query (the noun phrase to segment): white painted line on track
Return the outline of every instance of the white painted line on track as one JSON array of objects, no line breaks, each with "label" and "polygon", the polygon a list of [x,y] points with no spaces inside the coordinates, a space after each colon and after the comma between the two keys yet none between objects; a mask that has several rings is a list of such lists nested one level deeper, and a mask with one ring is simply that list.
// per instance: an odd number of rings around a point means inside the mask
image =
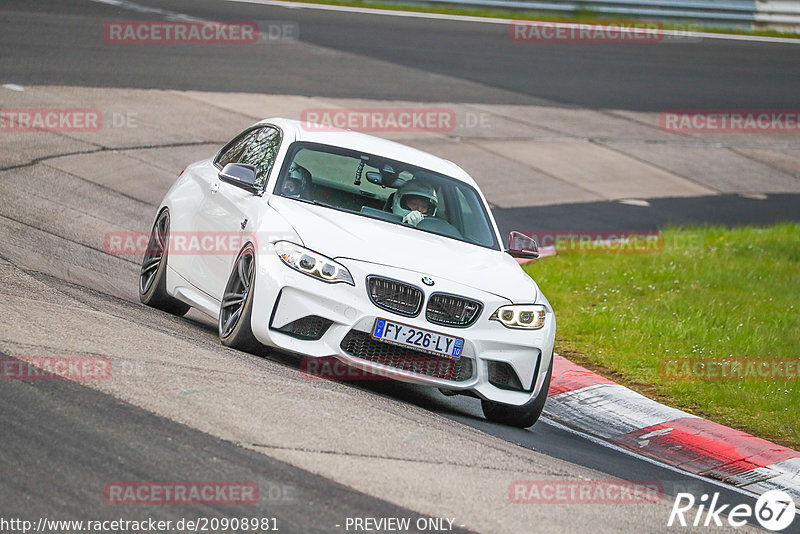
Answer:
[{"label": "white painted line on track", "polygon": [[651,207],[649,201],[642,199],[622,199],[617,202],[622,204],[627,205],[639,207]]},{"label": "white painted line on track", "polygon": [[640,460],[676,473],[684,477],[695,479],[700,481],[756,499],[759,495],[745,489],[725,483],[719,480],[688,472],[643,455],[605,440],[563,424],[546,416],[542,415],[541,421],[558,429],[581,437],[593,443],[630,456]]},{"label": "white painted line on track", "polygon": [[[456,21],[507,25],[515,21],[511,19],[420,12],[412,11],[399,11],[383,9],[295,2],[280,0],[221,0],[226,2],[246,3],[284,7],[291,9],[313,9],[327,11],[334,11],[372,15]],[[661,30],[665,36],[688,38],[714,39],[755,42],[793,44],[800,45],[800,39],[729,34],[672,30]],[[576,23],[540,21],[554,27],[573,28],[579,29],[583,25]],[[628,31],[632,33],[639,33],[639,29],[626,29],[622,28],[621,31]]]},{"label": "white painted line on track", "polygon": [[10,90],[15,91],[21,92],[25,90],[22,86],[15,84],[3,84],[3,87]]},{"label": "white painted line on track", "polygon": [[147,6],[126,0],[88,0],[90,1],[122,8],[133,12],[152,14],[162,16],[170,20],[175,20],[197,22],[201,22],[204,20],[188,15],[174,12],[158,8]]},{"label": "white painted line on track", "polygon": [[[786,485],[776,483],[783,478],[779,476],[773,479],[740,487],[712,478],[685,471],[679,468],[663,463],[656,459],[644,455],[571,427],[563,424],[543,414],[540,421],[559,429],[585,439],[593,443],[633,457],[637,459],[679,474],[682,476],[701,481],[705,483],[755,499],[767,490],[776,489],[787,491]],[[800,507],[796,507],[795,513],[800,518]],[[800,463],[800,459],[791,459],[786,462],[792,462],[796,460]],[[750,491],[749,488],[757,488],[761,491]],[[789,488],[791,494],[793,488]]]}]

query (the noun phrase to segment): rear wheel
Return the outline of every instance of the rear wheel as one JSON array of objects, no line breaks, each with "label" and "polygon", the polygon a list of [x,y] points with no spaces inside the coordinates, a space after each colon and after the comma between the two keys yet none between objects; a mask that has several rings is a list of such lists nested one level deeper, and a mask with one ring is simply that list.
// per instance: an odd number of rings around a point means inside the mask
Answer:
[{"label": "rear wheel", "polygon": [[139,295],[142,303],[169,313],[181,316],[188,312],[190,306],[169,295],[166,290],[166,275],[169,235],[170,219],[168,210],[164,209],[157,218],[152,229],[140,270],[139,287]]},{"label": "rear wheel", "polygon": [[253,352],[259,349],[261,345],[253,335],[251,327],[251,318],[255,273],[255,252],[252,244],[248,244],[242,249],[235,263],[225,289],[220,309],[219,322],[219,335],[222,343],[226,346],[248,352]]},{"label": "rear wheel", "polygon": [[514,406],[481,399],[483,413],[488,420],[510,426],[525,428],[533,426],[540,416],[543,410],[547,396],[551,379],[553,366],[553,357],[548,368],[547,374],[539,394],[528,402],[520,406]]}]

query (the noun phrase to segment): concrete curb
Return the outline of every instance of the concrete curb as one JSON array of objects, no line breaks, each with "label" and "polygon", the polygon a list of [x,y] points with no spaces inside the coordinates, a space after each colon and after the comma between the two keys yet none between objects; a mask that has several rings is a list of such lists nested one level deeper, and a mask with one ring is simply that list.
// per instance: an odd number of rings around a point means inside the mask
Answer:
[{"label": "concrete curb", "polygon": [[759,494],[774,489],[780,489],[791,495],[795,502],[800,502],[800,452],[779,445],[661,404],[571,362],[555,354],[552,380],[544,413],[558,422],[688,472],[717,479]]}]

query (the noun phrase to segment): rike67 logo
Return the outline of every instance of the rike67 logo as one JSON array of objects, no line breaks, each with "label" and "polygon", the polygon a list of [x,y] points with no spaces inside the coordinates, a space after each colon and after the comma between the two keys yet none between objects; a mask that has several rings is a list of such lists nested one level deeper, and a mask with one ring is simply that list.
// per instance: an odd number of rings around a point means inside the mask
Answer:
[{"label": "rike67 logo", "polygon": [[[790,495],[780,490],[770,490],[760,496],[753,507],[747,504],[739,504],[731,508],[729,504],[718,504],[720,494],[715,492],[709,502],[709,494],[703,494],[697,503],[694,496],[690,493],[678,493],[675,500],[667,525],[692,526],[724,526],[724,520],[721,516],[725,514],[728,526],[735,528],[742,527],[754,518],[765,529],[776,532],[785,530],[793,523],[796,513],[795,503]],[[696,504],[698,505],[696,511],[692,511]]]}]

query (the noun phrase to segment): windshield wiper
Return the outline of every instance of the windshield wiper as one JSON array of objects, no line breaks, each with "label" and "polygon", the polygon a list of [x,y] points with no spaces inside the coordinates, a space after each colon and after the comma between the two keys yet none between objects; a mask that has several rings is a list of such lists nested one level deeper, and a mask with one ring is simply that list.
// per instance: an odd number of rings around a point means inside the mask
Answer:
[{"label": "windshield wiper", "polygon": [[336,207],[311,199],[305,199],[298,197],[289,196],[281,195],[282,197],[291,199],[305,203],[322,206],[327,207]]}]

